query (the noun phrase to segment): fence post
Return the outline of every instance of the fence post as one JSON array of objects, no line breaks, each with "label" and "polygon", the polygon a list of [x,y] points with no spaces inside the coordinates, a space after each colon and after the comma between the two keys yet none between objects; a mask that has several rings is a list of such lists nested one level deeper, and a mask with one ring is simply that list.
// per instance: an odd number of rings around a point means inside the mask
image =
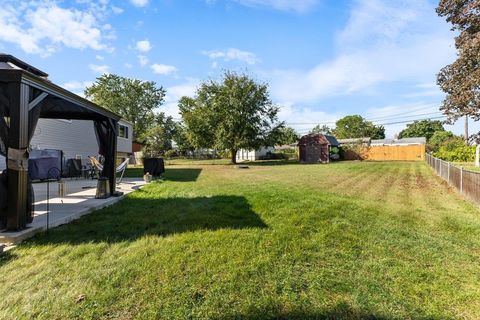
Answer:
[{"label": "fence post", "polygon": [[463,193],[463,167],[460,167],[460,192]]},{"label": "fence post", "polygon": [[448,163],[447,170],[447,181],[450,185],[450,162],[446,162]]}]

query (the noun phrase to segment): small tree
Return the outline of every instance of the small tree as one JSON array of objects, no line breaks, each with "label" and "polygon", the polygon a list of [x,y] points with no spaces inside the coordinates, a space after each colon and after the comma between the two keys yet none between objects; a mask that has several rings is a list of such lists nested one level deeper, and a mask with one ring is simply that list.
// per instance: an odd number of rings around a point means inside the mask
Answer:
[{"label": "small tree", "polygon": [[399,138],[418,137],[424,137],[429,141],[434,134],[438,131],[445,131],[444,127],[442,122],[438,120],[433,120],[435,121],[429,119],[425,120],[419,120],[407,125],[407,127],[399,133]]},{"label": "small tree", "polygon": [[214,148],[220,150],[230,150],[231,163],[236,163],[236,154],[239,149],[256,149],[268,143],[271,133],[283,124],[278,124],[277,117],[279,108],[273,104],[269,96],[267,84],[257,82],[248,75],[227,71],[220,82],[212,80],[202,83],[194,98],[182,97],[179,107],[185,126],[188,138],[195,147]]},{"label": "small tree", "polygon": [[359,138],[368,137],[374,139],[385,139],[385,129],[383,126],[379,126],[375,125],[371,122],[366,120],[359,115],[351,115],[340,119],[336,122],[336,126],[333,132],[336,137],[340,139],[355,138]]},{"label": "small tree", "polygon": [[155,117],[154,109],[158,108],[164,101],[165,91],[162,87],[157,87],[155,82],[149,81],[144,81],[122,77],[114,74],[105,74],[96,79],[95,83],[85,89],[85,93],[86,97],[95,103],[109,110],[118,114],[124,119],[133,124],[134,134],[137,139],[142,137],[146,132],[150,128],[154,125]]}]

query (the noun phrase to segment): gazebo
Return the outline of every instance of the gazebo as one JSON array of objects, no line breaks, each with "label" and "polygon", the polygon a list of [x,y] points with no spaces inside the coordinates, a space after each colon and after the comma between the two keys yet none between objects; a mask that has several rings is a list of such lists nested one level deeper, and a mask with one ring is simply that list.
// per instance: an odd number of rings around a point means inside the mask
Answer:
[{"label": "gazebo", "polygon": [[28,175],[29,146],[39,118],[78,120],[93,120],[100,153],[105,159],[103,170],[101,175],[108,178],[110,187],[110,196],[116,195],[115,189],[116,185],[115,164],[117,145],[117,126],[120,116],[105,109],[50,82],[46,73],[10,55],[0,53],[0,155],[6,157],[7,167],[0,182],[0,192],[6,192],[7,200],[3,207],[0,206],[0,224],[9,230],[23,230],[33,219],[33,193]]}]

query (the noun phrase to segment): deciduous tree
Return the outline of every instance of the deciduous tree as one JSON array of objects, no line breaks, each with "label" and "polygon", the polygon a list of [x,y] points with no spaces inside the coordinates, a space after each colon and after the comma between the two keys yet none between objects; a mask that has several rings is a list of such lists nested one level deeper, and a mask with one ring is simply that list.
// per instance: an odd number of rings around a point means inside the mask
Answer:
[{"label": "deciduous tree", "polygon": [[279,128],[277,137],[275,139],[275,144],[280,145],[288,145],[293,144],[298,142],[299,138],[298,134],[297,133],[293,128],[289,127],[281,127],[283,128]]},{"label": "deciduous tree", "polygon": [[419,120],[407,125],[407,127],[399,133],[399,138],[418,137],[424,137],[429,141],[434,134],[438,131],[445,131],[442,121],[426,119],[427,120]]},{"label": "deciduous tree", "polygon": [[480,120],[480,13],[480,2],[477,0],[441,0],[437,9],[437,13],[442,16],[453,25],[452,30],[457,31],[458,35],[455,40],[455,44],[458,53],[457,60],[451,64],[443,68],[438,75],[437,81],[443,91],[447,94],[441,109],[447,116],[450,122],[452,122],[463,116],[468,116],[472,117],[476,120]]},{"label": "deciduous tree", "polygon": [[154,125],[155,119],[154,109],[158,108],[164,101],[165,91],[162,87],[157,87],[156,83],[151,81],[144,81],[122,77],[114,74],[105,74],[100,77],[90,86],[86,88],[85,93],[86,97],[101,106],[120,115],[124,119],[133,124],[134,134],[136,138],[142,137],[146,132],[150,128]]},{"label": "deciduous tree", "polygon": [[311,131],[311,133],[317,133],[329,135],[333,134],[332,131],[332,129],[328,126],[324,124],[324,125],[317,124]]},{"label": "deciduous tree", "polygon": [[354,138],[362,138],[366,137],[374,139],[381,139],[385,138],[385,130],[383,126],[374,125],[372,122],[366,120],[359,115],[351,115],[340,119],[336,122],[336,126],[333,130],[333,134],[339,139]]},{"label": "deciduous tree", "polygon": [[284,124],[279,124],[277,116],[279,108],[273,104],[270,98],[267,84],[257,82],[248,75],[226,71],[220,81],[209,80],[202,83],[194,98],[183,97],[180,101],[179,107],[189,139],[195,147],[214,148],[220,150],[229,150],[232,163],[236,163],[236,154],[238,149],[256,149],[268,143],[272,131]]}]

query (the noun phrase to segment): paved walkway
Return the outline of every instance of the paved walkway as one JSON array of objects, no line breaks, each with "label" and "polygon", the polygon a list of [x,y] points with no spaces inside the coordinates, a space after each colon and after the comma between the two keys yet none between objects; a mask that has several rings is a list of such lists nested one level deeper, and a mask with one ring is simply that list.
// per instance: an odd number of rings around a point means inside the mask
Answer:
[{"label": "paved walkway", "polygon": [[[49,228],[68,223],[84,215],[113,204],[123,199],[125,195],[138,189],[146,183],[139,178],[124,178],[122,182],[117,185],[117,190],[125,194],[119,197],[111,197],[107,199],[95,199],[96,187],[97,180],[88,180],[80,179],[76,180],[64,179],[65,183],[66,195],[63,199],[59,197],[57,182],[50,182],[50,201]],[[0,232],[0,244],[13,244],[18,243],[46,229],[47,221],[47,183],[33,183],[35,195],[35,213],[33,222],[27,226],[27,229],[17,232]]]}]

